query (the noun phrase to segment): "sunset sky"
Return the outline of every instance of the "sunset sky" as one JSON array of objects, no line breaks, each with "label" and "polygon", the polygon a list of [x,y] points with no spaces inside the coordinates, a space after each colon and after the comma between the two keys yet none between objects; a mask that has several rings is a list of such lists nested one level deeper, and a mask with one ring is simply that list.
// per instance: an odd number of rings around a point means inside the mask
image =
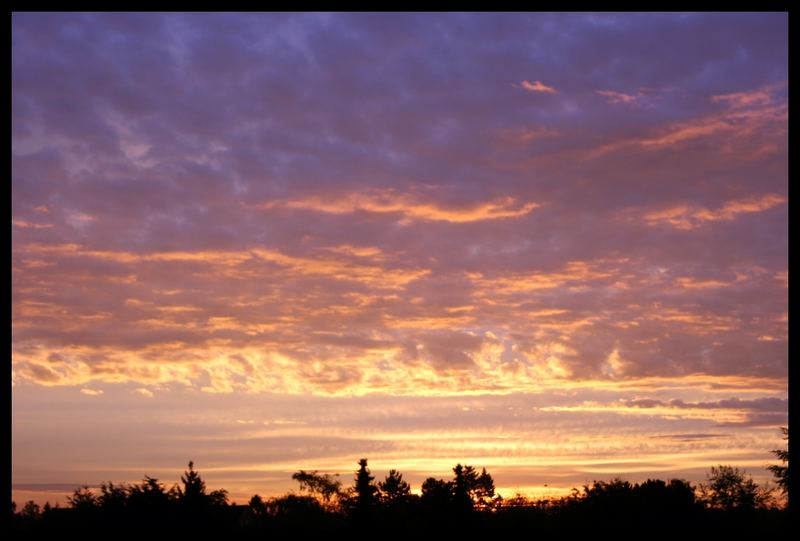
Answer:
[{"label": "sunset sky", "polygon": [[363,456],[379,479],[394,467],[417,489],[426,476],[450,477],[457,462],[488,468],[501,494],[556,495],[596,479],[684,478],[697,483],[718,463],[739,466],[763,483],[787,422],[788,244],[788,14],[59,14],[15,13],[12,17],[12,474],[14,499],[59,502],[78,485],[138,481],[146,474],[172,485],[192,459],[211,489],[226,488],[238,503],[295,489],[291,474],[300,469],[339,473],[347,485]]}]

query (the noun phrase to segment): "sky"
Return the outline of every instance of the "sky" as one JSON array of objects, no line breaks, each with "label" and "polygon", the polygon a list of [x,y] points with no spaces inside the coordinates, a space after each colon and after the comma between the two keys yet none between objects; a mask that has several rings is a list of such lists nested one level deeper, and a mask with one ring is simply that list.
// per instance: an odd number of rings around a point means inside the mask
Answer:
[{"label": "sky", "polygon": [[671,478],[702,482],[712,465],[733,464],[765,483],[788,414],[788,17],[787,13],[239,14],[14,13],[12,17],[12,488],[15,501],[62,502],[77,485],[140,481],[146,473],[171,486],[192,460],[211,489],[226,488],[237,503],[298,489],[290,474],[301,469],[339,474],[347,486],[363,456],[377,477],[398,468],[416,491],[427,476],[450,478],[456,462],[487,468],[501,494],[560,495],[593,480]]}]

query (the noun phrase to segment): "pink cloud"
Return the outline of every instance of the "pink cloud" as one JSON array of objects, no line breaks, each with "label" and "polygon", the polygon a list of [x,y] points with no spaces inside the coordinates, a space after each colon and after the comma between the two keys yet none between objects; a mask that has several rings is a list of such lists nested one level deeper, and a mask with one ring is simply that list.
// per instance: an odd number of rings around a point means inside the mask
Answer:
[{"label": "pink cloud", "polygon": [[594,93],[607,98],[608,103],[615,104],[620,104],[633,105],[637,104],[642,94],[635,95],[609,90],[599,90]]},{"label": "pink cloud", "polygon": [[527,80],[525,80],[520,83],[523,89],[533,92],[549,93],[554,94],[558,91],[553,87],[544,84],[540,81],[536,81],[532,83]]},{"label": "pink cloud", "polygon": [[786,86],[786,83],[774,83],[776,84],[767,85],[758,89],[750,91],[732,93],[712,96],[711,103],[723,103],[735,109],[764,106],[771,105],[774,101],[776,91]]},{"label": "pink cloud", "polygon": [[741,214],[762,212],[786,202],[786,198],[777,194],[765,194],[760,196],[756,196],[729,201],[717,209],[709,209],[693,205],[685,204],[646,213],[643,217],[646,223],[651,226],[660,225],[667,225],[679,229],[689,230],[702,226],[709,222],[726,221],[734,220]]}]

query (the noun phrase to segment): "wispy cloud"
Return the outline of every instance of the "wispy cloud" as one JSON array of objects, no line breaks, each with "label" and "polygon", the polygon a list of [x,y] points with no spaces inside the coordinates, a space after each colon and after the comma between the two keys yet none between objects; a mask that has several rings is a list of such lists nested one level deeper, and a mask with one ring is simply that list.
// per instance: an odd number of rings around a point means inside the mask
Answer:
[{"label": "wispy cloud", "polygon": [[[709,101],[713,103],[723,103],[723,111],[698,116],[685,121],[676,122],[658,129],[653,133],[642,136],[603,143],[589,151],[586,155],[595,158],[609,153],[636,149],[650,151],[668,150],[695,143],[718,139],[720,153],[735,154],[744,159],[759,159],[762,155],[775,153],[778,149],[774,141],[785,135],[788,110],[786,100],[778,97],[779,86],[771,85],[751,92],[712,96]],[[632,95],[609,91],[600,91],[596,93],[607,97],[610,103],[639,104],[644,98],[643,94]]]},{"label": "wispy cloud", "polygon": [[788,85],[785,83],[774,83],[755,90],[716,95],[711,97],[712,103],[722,103],[726,105],[737,109],[766,106],[774,103],[776,99],[775,95],[777,91],[784,89]]},{"label": "wispy cloud", "polygon": [[637,104],[642,95],[635,95],[609,90],[597,90],[595,93],[606,98],[609,104],[621,104],[632,105]]},{"label": "wispy cloud", "polygon": [[411,196],[396,194],[392,192],[381,192],[372,194],[349,194],[339,197],[312,197],[298,200],[272,201],[262,204],[261,208],[269,209],[278,207],[334,214],[350,214],[359,211],[363,212],[399,215],[402,219],[428,221],[441,221],[453,223],[465,223],[523,217],[541,205],[533,202],[518,203],[513,197],[505,197],[486,202],[448,207],[434,202],[427,202]]},{"label": "wispy cloud", "polygon": [[786,202],[786,197],[776,194],[766,194],[726,202],[719,208],[711,209],[689,204],[680,205],[664,209],[647,212],[642,216],[646,224],[653,226],[666,225],[677,229],[690,230],[714,222],[735,220],[739,215],[763,212]]},{"label": "wispy cloud", "polygon": [[523,80],[519,85],[524,89],[533,92],[555,94],[558,92],[554,87],[546,85],[538,80],[534,81],[533,83],[527,80]]}]

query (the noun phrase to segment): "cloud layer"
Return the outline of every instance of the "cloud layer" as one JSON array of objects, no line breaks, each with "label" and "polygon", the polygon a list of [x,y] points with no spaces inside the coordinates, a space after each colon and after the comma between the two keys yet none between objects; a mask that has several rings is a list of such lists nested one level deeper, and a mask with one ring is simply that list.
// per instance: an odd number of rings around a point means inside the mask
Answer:
[{"label": "cloud layer", "polygon": [[[546,392],[561,415],[608,415],[621,427],[642,413],[765,427],[764,404],[774,425],[786,411],[788,246],[788,53],[787,14],[14,14],[12,20],[12,375],[18,402],[34,407],[42,389],[76,389],[83,400],[112,400],[121,384],[138,399],[158,403],[169,392],[345,397],[499,396]],[[703,434],[709,426],[685,426],[673,434]],[[599,401],[586,394],[594,388],[618,393]],[[559,392],[577,393],[573,404],[555,403]]]}]

